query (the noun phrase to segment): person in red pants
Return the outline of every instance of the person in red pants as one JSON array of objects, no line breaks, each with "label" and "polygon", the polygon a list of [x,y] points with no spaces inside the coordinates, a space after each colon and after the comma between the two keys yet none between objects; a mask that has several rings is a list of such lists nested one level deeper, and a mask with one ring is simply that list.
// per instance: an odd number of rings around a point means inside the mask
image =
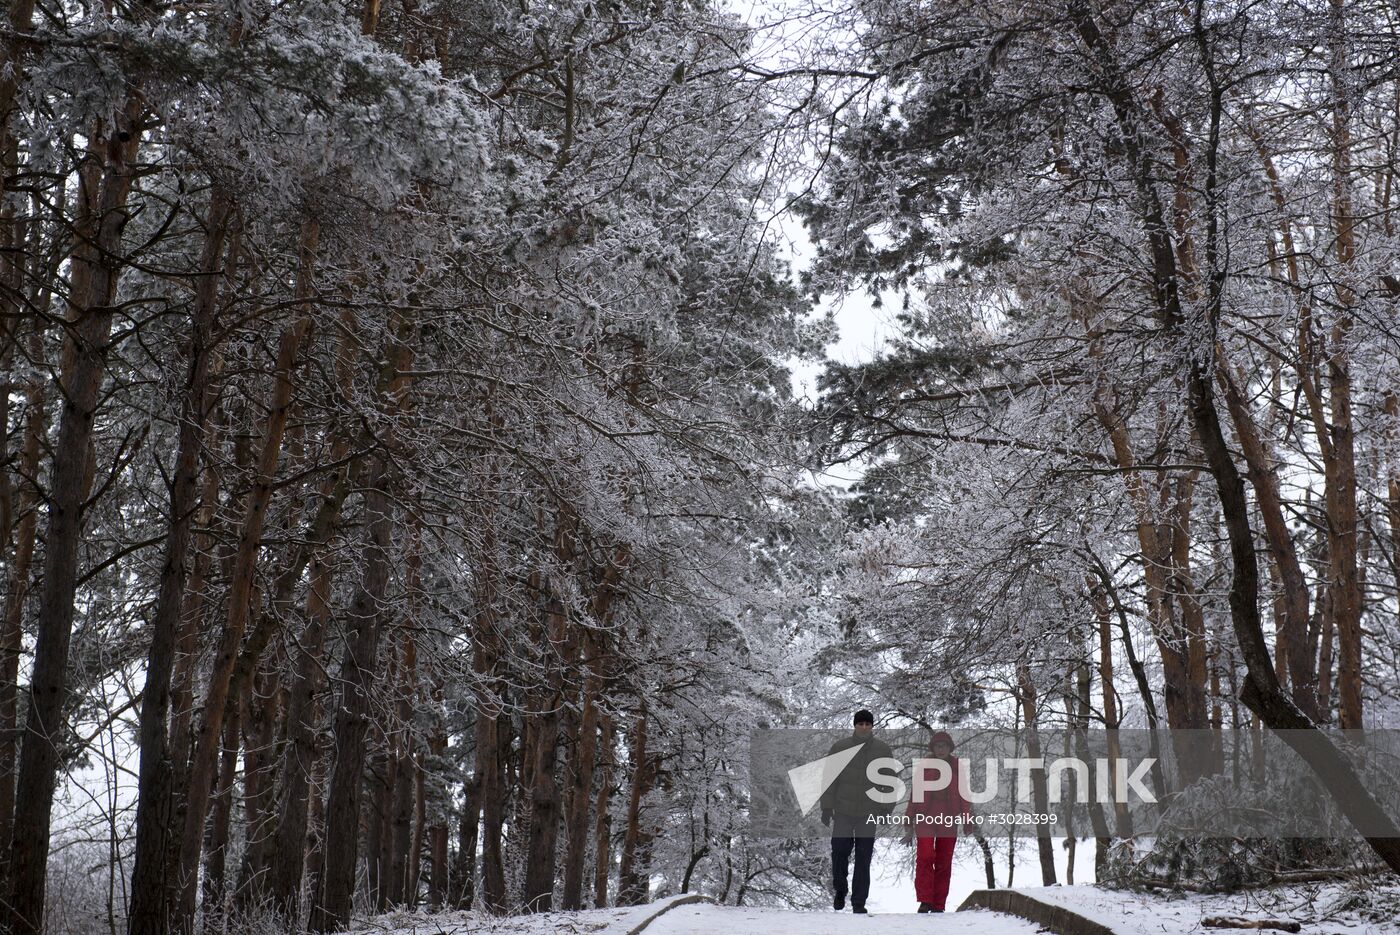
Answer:
[{"label": "person in red pants", "polygon": [[[958,761],[951,756],[954,746],[953,739],[947,732],[937,731],[932,734],[930,741],[931,759],[943,762],[948,782],[937,790],[922,790],[915,784],[905,813],[912,827],[904,840],[905,844],[915,843],[915,886],[920,912],[944,912],[959,824],[970,816],[970,806],[959,790]],[[925,766],[923,770],[926,780],[936,785],[941,785],[941,778],[935,771],[936,767]]]}]

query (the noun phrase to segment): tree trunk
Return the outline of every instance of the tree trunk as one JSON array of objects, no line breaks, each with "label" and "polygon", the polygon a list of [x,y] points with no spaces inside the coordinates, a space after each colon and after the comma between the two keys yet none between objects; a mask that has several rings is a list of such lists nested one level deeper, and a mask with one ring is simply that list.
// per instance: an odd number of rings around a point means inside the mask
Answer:
[{"label": "tree trunk", "polygon": [[316,754],[317,696],[323,687],[322,668],[324,664],[326,634],[331,612],[330,599],[334,572],[322,548],[312,560],[306,607],[307,627],[302,636],[296,669],[289,692],[281,780],[277,809],[278,816],[268,888],[273,910],[291,926],[296,924],[307,843],[310,789]]},{"label": "tree trunk", "polygon": [[[1041,759],[1042,752],[1038,728],[1038,707],[1035,687],[1030,678],[1029,670],[1023,665],[1017,668],[1018,682],[1018,693],[1026,726],[1027,756],[1032,759]],[[1036,826],[1037,843],[1043,886],[1054,886],[1057,882],[1053,845],[1048,825],[1040,824]],[[1045,769],[1038,768],[1030,771],[1032,802],[1035,814],[1046,815],[1049,811]]]},{"label": "tree trunk", "polygon": [[[0,626],[0,854],[9,854],[14,811],[17,756],[19,748],[18,723],[18,683],[23,631],[23,615],[31,583],[31,570],[42,493],[33,482],[25,482],[18,492],[18,522],[6,590],[3,622]],[[45,423],[45,384],[36,376],[26,387],[24,439],[20,456],[20,476],[27,478],[37,478]],[[36,323],[31,339],[30,357],[42,367],[43,358],[43,333]],[[0,868],[8,862],[0,856]]]},{"label": "tree trunk", "polygon": [[362,578],[348,612],[349,630],[340,678],[342,686],[332,734],[337,745],[326,808],[324,866],[313,899],[308,928],[314,932],[330,932],[345,928],[350,919],[358,851],[359,814],[365,754],[365,740],[369,724],[369,689],[377,676],[380,633],[389,576],[388,552],[392,525],[388,493],[387,465],[383,453],[370,457],[365,486],[366,537],[362,560]]},{"label": "tree trunk", "polygon": [[[414,714],[418,701],[418,675],[413,613],[410,609],[402,632],[399,671],[399,696],[397,704],[397,742],[398,758],[393,799],[392,826],[392,851],[389,893],[390,903],[407,906],[411,903],[410,892],[416,884],[416,874],[412,868],[420,849],[414,847],[412,831],[417,789],[420,782],[413,725]],[[411,567],[405,583],[409,592],[408,604],[411,608],[416,583]]]},{"label": "tree trunk", "polygon": [[[560,712],[563,702],[564,671],[572,654],[567,644],[570,640],[567,615],[562,595],[549,583],[544,624],[540,629],[539,652],[545,679],[537,694],[537,710],[534,715],[533,750],[529,751],[532,767],[527,861],[522,898],[526,911],[549,911],[553,905],[558,833],[562,809],[561,792],[555,776],[560,733]],[[555,519],[554,552],[562,568],[571,568],[575,558],[575,520],[566,510],[560,509]]]},{"label": "tree trunk", "polygon": [[569,911],[583,909],[583,882],[587,845],[590,831],[588,822],[598,742],[598,698],[601,688],[598,653],[599,636],[592,628],[585,630],[580,640],[581,654],[587,671],[581,703],[581,713],[577,739],[567,775],[569,783],[565,803],[565,823],[567,834],[561,902],[561,909]]},{"label": "tree trunk", "polygon": [[178,919],[181,931],[189,931],[194,911],[194,880],[217,746],[245,630],[249,619],[256,563],[295,386],[294,370],[298,354],[311,326],[309,303],[312,295],[312,277],[320,226],[312,218],[303,223],[299,251],[296,296],[303,306],[296,320],[280,336],[274,379],[254,481],[245,501],[242,525],[230,579],[225,625],[216,651],[195,742],[195,752],[187,782],[186,810],[180,857],[183,890]]},{"label": "tree trunk", "polygon": [[240,744],[240,719],[243,706],[238,704],[224,724],[220,767],[214,792],[212,814],[205,830],[203,893],[204,935],[215,935],[224,931],[225,925],[227,848],[228,848],[234,784]]},{"label": "tree trunk", "polygon": [[[488,515],[485,522],[478,591],[479,610],[475,619],[473,666],[476,684],[475,764],[472,788],[477,799],[468,805],[473,814],[479,808],[481,815],[481,853],[482,899],[487,910],[496,914],[505,910],[506,888],[501,846],[504,821],[504,795],[501,752],[499,742],[504,686],[497,677],[500,638],[496,628],[496,591],[495,538],[492,518]],[[489,491],[494,487],[494,480],[489,475],[484,486]]]},{"label": "tree trunk", "polygon": [[[1101,587],[1091,587],[1091,600],[1094,605],[1098,624],[1099,673],[1101,686],[1103,718],[1106,732],[1106,751],[1109,763],[1109,778],[1116,788],[1118,767],[1121,751],[1118,733],[1120,722],[1118,711],[1118,698],[1113,678],[1112,629],[1108,599]],[[1114,834],[1120,838],[1132,837],[1131,815],[1125,802],[1121,802],[1114,796]],[[1086,700],[1083,706],[1089,707]]]},{"label": "tree trunk", "polygon": [[579,654],[586,673],[575,753],[568,775],[570,783],[565,804],[565,823],[567,835],[562,901],[564,910],[583,909],[583,880],[589,831],[588,822],[593,776],[597,760],[599,715],[598,702],[604,687],[606,655],[605,644],[606,623],[610,622],[619,592],[618,582],[630,555],[624,547],[618,547],[603,573],[592,602],[592,616],[598,628],[586,628],[579,640]]},{"label": "tree trunk", "polygon": [[[555,776],[559,731],[558,695],[544,694],[542,708],[536,713],[527,756],[531,758],[530,806],[526,868],[522,898],[526,911],[551,911],[554,884],[556,845],[561,807],[559,788]],[[550,616],[562,619],[562,610],[557,613],[551,611]],[[557,667],[557,661],[549,661],[547,665]],[[554,633],[557,629],[552,622],[549,629]]]},{"label": "tree trunk", "polygon": [[1217,365],[1216,374],[1244,456],[1250,481],[1256,493],[1256,501],[1273,558],[1272,567],[1281,586],[1281,622],[1277,647],[1279,666],[1287,672],[1295,703],[1313,718],[1319,715],[1314,657],[1307,644],[1309,613],[1309,593],[1292,535],[1287,527],[1272,454],[1261,436],[1239,382],[1222,358]]},{"label": "tree trunk", "polygon": [[[1193,749],[1194,732],[1207,728],[1205,697],[1206,688],[1199,611],[1190,582],[1189,568],[1177,563],[1189,554],[1190,485],[1178,489],[1171,523],[1158,522],[1155,504],[1136,462],[1126,424],[1118,411],[1114,392],[1105,382],[1095,389],[1094,412],[1109,437],[1117,464],[1124,469],[1124,482],[1136,515],[1135,529],[1143,560],[1148,622],[1162,658],[1165,711],[1178,761],[1189,771],[1181,777],[1186,783],[1196,778],[1191,767],[1203,762]],[[1182,624],[1173,610],[1173,596],[1180,598]],[[1097,334],[1090,328],[1091,349],[1097,347]]]},{"label": "tree trunk", "polygon": [[[478,836],[481,821],[480,782],[474,771],[473,778],[466,784],[462,812],[459,825],[457,860],[454,866],[451,899],[454,909],[471,910],[475,899],[475,880]],[[475,761],[480,764],[480,757]]]},{"label": "tree trunk", "polygon": [[[449,850],[449,830],[440,805],[434,811],[434,823],[428,827],[427,833],[431,864],[431,875],[429,879],[429,904],[432,911],[440,911],[448,906],[451,871],[448,858]],[[427,742],[430,764],[440,764],[448,746],[448,740],[445,724],[439,719]],[[442,712],[444,697],[442,679],[435,672],[433,693],[434,707]],[[420,809],[426,809],[426,791],[420,791],[419,800]],[[420,770],[420,780],[426,771]]]},{"label": "tree trunk", "polygon": [[[1109,599],[1117,620],[1123,650],[1144,708],[1149,733],[1149,758],[1153,761],[1150,773],[1153,784],[1155,798],[1160,802],[1165,801],[1169,788],[1160,761],[1159,717],[1146,670],[1135,651],[1127,613],[1115,588],[1111,574],[1091,551],[1090,558],[1104,592]],[[1118,743],[1115,735],[1110,735],[1110,744]]]},{"label": "tree trunk", "polygon": [[262,908],[271,864],[276,822],[280,819],[274,812],[276,768],[275,732],[281,692],[277,676],[280,666],[271,660],[260,667],[246,694],[246,709],[242,719],[244,738],[243,807],[244,819],[244,847],[236,895],[236,904],[242,914],[250,914]]},{"label": "tree trunk", "polygon": [[[1077,692],[1071,700],[1072,713],[1074,718],[1075,754],[1082,762],[1090,763],[1088,736],[1091,710],[1092,684],[1091,668],[1087,660],[1077,666],[1075,687]],[[1111,838],[1109,825],[1101,799],[1102,790],[1097,789],[1097,769],[1089,772],[1088,808],[1091,826],[1096,840],[1095,859],[1095,880],[1101,880],[1106,869]],[[1067,883],[1072,883],[1073,861],[1071,857],[1067,872]]]},{"label": "tree trunk", "polygon": [[398,762],[379,730],[371,728],[371,746],[384,748],[369,755],[370,769],[365,781],[368,795],[364,818],[367,828],[365,850],[367,865],[366,880],[370,905],[378,912],[386,912],[390,906],[390,889],[392,877],[392,836],[393,792],[396,780]]},{"label": "tree trunk", "polygon": [[83,508],[92,484],[89,466],[118,280],[125,264],[121,247],[122,233],[129,218],[126,206],[134,174],[133,165],[142,132],[138,125],[144,108],[139,94],[132,91],[109,134],[97,127],[90,136],[91,159],[79,170],[78,213],[71,266],[70,300],[57,395],[63,400],[51,478],[42,588],[30,682],[30,702],[16,788],[17,808],[13,827],[7,885],[9,897],[0,909],[0,927],[16,935],[37,934],[42,926],[52,807],[67,697],[67,666],[78,580],[78,552],[82,534]]},{"label": "tree trunk", "polygon": [[648,749],[648,715],[644,704],[638,713],[633,727],[630,757],[632,769],[625,828],[619,867],[618,900],[619,905],[640,905],[646,901],[649,889],[648,877],[644,870],[647,835],[642,828],[642,801],[651,789],[654,776],[654,768]]},{"label": "tree trunk", "polygon": [[1345,0],[1330,0],[1331,16],[1329,73],[1332,82],[1333,180],[1332,209],[1339,274],[1334,280],[1337,304],[1326,357],[1330,402],[1331,453],[1326,487],[1335,617],[1338,645],[1337,685],[1339,694],[1338,723],[1342,730],[1362,730],[1363,722],[1361,618],[1363,595],[1358,558],[1358,521],[1355,446],[1349,348],[1355,296],[1348,279],[1352,276],[1356,251],[1354,210],[1351,192],[1351,106],[1347,89],[1351,68],[1345,38]]},{"label": "tree trunk", "polygon": [[401,736],[397,746],[394,774],[395,780],[391,793],[390,831],[388,839],[390,858],[385,902],[390,906],[405,906],[408,902],[408,885],[414,803],[414,776],[416,769],[412,740],[407,736]]},{"label": "tree trunk", "polygon": [[448,827],[444,824],[435,824],[429,828],[428,835],[432,869],[429,885],[429,904],[432,911],[442,911],[447,905],[449,882],[449,863],[448,856],[449,850]]},{"label": "tree trunk", "polygon": [[[193,684],[199,647],[198,638],[204,612],[206,585],[218,538],[211,528],[216,521],[219,489],[219,474],[213,464],[207,464],[197,524],[205,530],[199,537],[187,591],[182,607],[171,693],[171,720],[169,746],[172,761],[172,786],[179,802],[176,812],[177,825],[168,836],[170,845],[166,859],[167,873],[173,876],[177,867],[180,843],[179,829],[183,827],[183,796],[191,754],[191,730],[194,711]],[[218,441],[211,430],[210,450],[218,450]]]},{"label": "tree trunk", "polygon": [[605,908],[609,906],[608,891],[611,862],[611,825],[610,802],[612,792],[613,760],[613,721],[608,715],[600,717],[600,747],[602,755],[594,816],[595,859],[594,864],[594,908]]},{"label": "tree trunk", "polygon": [[414,827],[408,862],[405,899],[405,904],[410,911],[417,908],[420,883],[423,846],[425,841],[426,823],[425,779],[421,761],[415,759],[413,770]]},{"label": "tree trunk", "polygon": [[167,729],[172,699],[171,688],[186,587],[192,520],[197,506],[199,461],[209,414],[208,395],[212,331],[217,304],[218,269],[233,208],[229,197],[217,187],[211,197],[191,327],[188,374],[181,413],[169,511],[165,556],[151,628],[152,632],[139,724],[138,745],[140,753],[135,826],[135,842],[128,927],[132,935],[168,932],[178,892],[167,872],[177,815],[172,759],[182,751],[171,751]]}]

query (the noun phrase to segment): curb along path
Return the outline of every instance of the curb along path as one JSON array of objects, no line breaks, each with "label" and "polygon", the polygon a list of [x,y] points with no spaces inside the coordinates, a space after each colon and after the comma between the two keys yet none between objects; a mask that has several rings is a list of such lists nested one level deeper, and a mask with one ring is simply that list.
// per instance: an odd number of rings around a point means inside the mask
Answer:
[{"label": "curb along path", "polygon": [[656,909],[628,930],[624,935],[638,935],[658,918],[676,907],[702,902],[708,903],[714,901],[700,894],[685,894],[666,899],[656,904]]},{"label": "curb along path", "polygon": [[1044,902],[1017,890],[983,890],[973,891],[956,910],[982,909],[1014,915],[1035,923],[1059,935],[1117,935],[1113,930],[1102,924],[1063,907]]}]

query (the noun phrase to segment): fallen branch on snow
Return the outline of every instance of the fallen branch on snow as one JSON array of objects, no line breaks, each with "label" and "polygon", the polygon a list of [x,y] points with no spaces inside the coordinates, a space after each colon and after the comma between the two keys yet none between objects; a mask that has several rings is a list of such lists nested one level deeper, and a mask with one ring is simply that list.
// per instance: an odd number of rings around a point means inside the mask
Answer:
[{"label": "fallen branch on snow", "polygon": [[1206,927],[1219,928],[1274,929],[1297,934],[1301,929],[1300,923],[1291,920],[1275,919],[1249,919],[1241,917],[1225,916],[1213,916],[1203,920],[1202,925]]}]

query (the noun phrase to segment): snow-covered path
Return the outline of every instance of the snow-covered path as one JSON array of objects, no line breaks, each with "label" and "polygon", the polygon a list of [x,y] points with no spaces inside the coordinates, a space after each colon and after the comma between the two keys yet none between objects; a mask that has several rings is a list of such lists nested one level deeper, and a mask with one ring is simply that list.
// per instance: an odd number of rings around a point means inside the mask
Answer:
[{"label": "snow-covered path", "polygon": [[1035,935],[1039,929],[1035,924],[1009,915],[975,910],[929,915],[902,913],[859,915],[853,913],[788,911],[773,909],[724,907],[707,904],[692,904],[673,908],[653,921],[643,935],[815,935],[908,935],[930,933],[941,935]]},{"label": "snow-covered path", "polygon": [[[1007,914],[976,909],[925,916],[910,912],[910,901],[888,899],[868,917],[849,912],[788,910],[713,905],[690,896],[672,896],[641,906],[494,917],[479,910],[435,913],[426,911],[389,913],[357,924],[349,935],[626,935],[642,927],[642,935],[923,935],[1035,935],[1042,931],[1038,924]],[[1144,893],[1079,886],[1019,888],[1018,892],[1043,903],[1061,906],[1120,935],[1204,935],[1250,931],[1209,928],[1202,923],[1210,916],[1287,919],[1301,923],[1303,935],[1400,935],[1400,886],[1359,886],[1334,882],[1288,886],[1231,895]]]}]

